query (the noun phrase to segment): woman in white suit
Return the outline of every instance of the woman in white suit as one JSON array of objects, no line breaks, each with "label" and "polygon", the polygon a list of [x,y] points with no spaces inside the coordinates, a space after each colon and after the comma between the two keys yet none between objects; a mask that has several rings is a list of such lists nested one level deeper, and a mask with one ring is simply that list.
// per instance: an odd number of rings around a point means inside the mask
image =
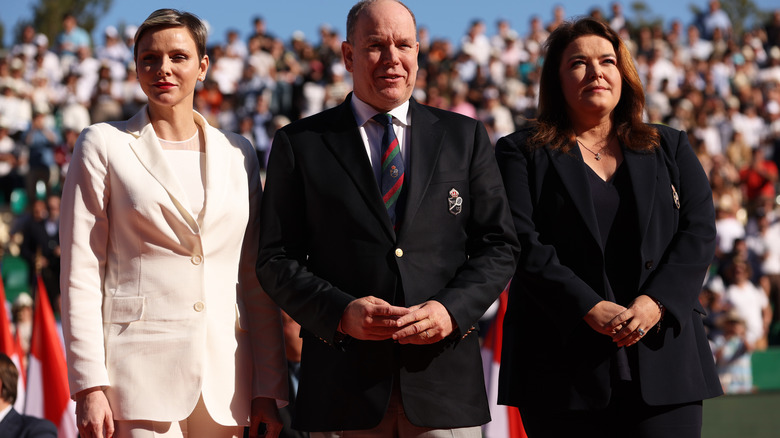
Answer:
[{"label": "woman in white suit", "polygon": [[96,124],[86,129],[79,139],[64,188],[61,224],[63,319],[71,392],[77,404],[77,419],[82,437],[221,437],[242,436],[251,419],[253,436],[263,422],[270,436],[277,436],[281,427],[277,407],[284,404],[288,393],[280,311],[261,289],[254,272],[258,238],[258,210],[261,193],[258,163],[253,149],[243,137],[213,128],[192,108],[196,83],[204,79],[210,62],[205,52],[206,28],[193,14],[163,8],[152,13],[136,32],[135,59],[139,81],[149,104],[128,121]]}]

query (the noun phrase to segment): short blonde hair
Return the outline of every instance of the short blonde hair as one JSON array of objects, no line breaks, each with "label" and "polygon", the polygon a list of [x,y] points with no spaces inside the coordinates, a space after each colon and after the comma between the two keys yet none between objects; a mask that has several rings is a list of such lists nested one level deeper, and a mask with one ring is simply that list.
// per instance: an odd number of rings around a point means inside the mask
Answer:
[{"label": "short blonde hair", "polygon": [[201,59],[206,55],[206,43],[208,31],[204,23],[194,14],[174,9],[165,8],[154,11],[150,14],[137,30],[134,39],[134,59],[137,59],[138,53],[138,43],[145,33],[152,31],[174,27],[184,27],[189,31],[196,45],[198,54]]}]

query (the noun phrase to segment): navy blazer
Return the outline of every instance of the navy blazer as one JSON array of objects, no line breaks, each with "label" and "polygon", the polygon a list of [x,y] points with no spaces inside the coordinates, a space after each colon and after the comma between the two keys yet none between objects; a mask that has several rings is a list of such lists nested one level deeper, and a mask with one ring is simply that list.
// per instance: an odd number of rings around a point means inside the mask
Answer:
[{"label": "navy blazer", "polygon": [[57,438],[57,430],[54,424],[50,420],[19,414],[13,407],[0,423],[0,438]]},{"label": "navy blazer", "polygon": [[[282,128],[274,137],[261,211],[261,243],[257,272],[265,291],[302,326],[303,350],[294,426],[298,430],[316,431],[364,429],[376,426],[382,419],[397,377],[407,417],[414,424],[425,427],[448,428],[480,425],[490,420],[476,332],[461,339],[502,291],[514,271],[517,243],[506,197],[487,132],[478,121],[411,101],[410,165],[405,175],[406,202],[400,228],[396,234],[385,208],[348,99],[339,106]],[[432,299],[442,302],[457,323],[460,333],[431,345],[401,345],[388,341],[361,341],[333,342],[342,313],[351,300],[371,294],[388,302],[412,306]],[[450,190],[455,189],[464,200],[459,215],[449,211]]]},{"label": "navy blazer", "polygon": [[[530,149],[526,142],[532,132],[530,127],[499,140],[496,151],[521,246],[521,255],[510,292],[505,322],[498,402],[514,406],[545,405],[561,409],[594,409],[606,406],[611,396],[610,361],[617,348],[610,338],[595,331],[582,319],[589,310],[606,296],[606,272],[597,221],[584,164],[578,147],[566,153],[546,147]],[[663,146],[651,152],[639,152],[623,147],[623,164],[629,173],[636,206],[640,244],[635,255],[640,280],[636,291],[620,291],[631,300],[644,293],[658,300],[667,308],[660,332],[653,328],[636,346],[638,361],[636,372],[644,401],[652,405],[683,403],[717,396],[722,392],[701,318],[704,311],[697,299],[715,248],[714,206],[708,180],[684,133],[664,126],[657,126]]]}]

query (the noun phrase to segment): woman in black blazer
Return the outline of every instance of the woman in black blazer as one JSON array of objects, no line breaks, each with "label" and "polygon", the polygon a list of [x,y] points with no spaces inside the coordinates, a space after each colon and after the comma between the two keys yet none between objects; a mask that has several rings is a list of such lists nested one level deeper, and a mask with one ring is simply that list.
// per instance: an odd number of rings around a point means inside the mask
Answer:
[{"label": "woman in black blazer", "polygon": [[641,83],[630,54],[616,33],[603,23],[587,18],[561,26],[549,36],[541,81],[539,115],[534,126],[501,139],[495,147],[521,245],[521,258],[512,283],[505,320],[499,402],[519,407],[527,433],[532,438],[548,436],[700,437],[703,399],[722,394],[703,326],[698,295],[715,247],[714,209],[708,181],[683,132],[643,123],[644,97]]}]

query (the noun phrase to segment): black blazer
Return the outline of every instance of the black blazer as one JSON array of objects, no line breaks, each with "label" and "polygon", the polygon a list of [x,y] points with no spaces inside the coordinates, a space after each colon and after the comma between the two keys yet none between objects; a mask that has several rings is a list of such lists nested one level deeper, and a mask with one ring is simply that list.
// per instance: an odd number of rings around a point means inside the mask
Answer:
[{"label": "black blazer", "polygon": [[12,408],[0,423],[0,438],[57,438],[57,430],[54,424],[48,420],[20,414]]},{"label": "black blazer", "polygon": [[[598,227],[584,164],[577,147],[566,153],[545,147],[531,150],[526,144],[532,130],[526,129],[499,140],[496,151],[522,250],[510,293],[505,321],[498,402],[514,406],[545,405],[561,409],[592,409],[606,406],[611,398],[610,360],[616,349],[610,338],[594,331],[582,320],[586,313],[606,296],[604,257],[598,234]],[[715,242],[714,208],[708,180],[684,133],[664,126],[657,126],[663,147],[653,152],[636,152],[623,147],[624,160],[621,166],[627,166],[635,199],[640,243],[636,255],[639,283],[636,291],[620,291],[632,299],[641,294],[649,295],[665,305],[666,313],[660,333],[653,328],[636,346],[638,361],[638,378],[643,399],[650,405],[673,404],[705,399],[722,394],[702,322],[703,311],[698,299],[704,277],[714,254]],[[674,191],[679,194],[679,208],[674,200]]]},{"label": "black blazer", "polygon": [[[406,199],[401,228],[395,234],[382,200],[348,99],[339,106],[285,127],[274,137],[261,211],[261,243],[257,273],[266,292],[302,326],[303,352],[294,428],[309,431],[364,429],[376,426],[383,417],[397,375],[407,416],[412,423],[424,427],[449,428],[480,425],[490,420],[476,332],[464,336],[501,292],[514,270],[517,244],[506,197],[487,132],[481,123],[469,118],[410,102],[411,119],[410,164],[405,176]],[[440,301],[454,317],[461,332],[433,345],[418,346],[350,339],[333,343],[339,321],[347,304],[356,298],[370,295],[407,307],[433,299]],[[456,215],[449,211],[448,197],[453,187],[464,200],[462,212]]]}]

